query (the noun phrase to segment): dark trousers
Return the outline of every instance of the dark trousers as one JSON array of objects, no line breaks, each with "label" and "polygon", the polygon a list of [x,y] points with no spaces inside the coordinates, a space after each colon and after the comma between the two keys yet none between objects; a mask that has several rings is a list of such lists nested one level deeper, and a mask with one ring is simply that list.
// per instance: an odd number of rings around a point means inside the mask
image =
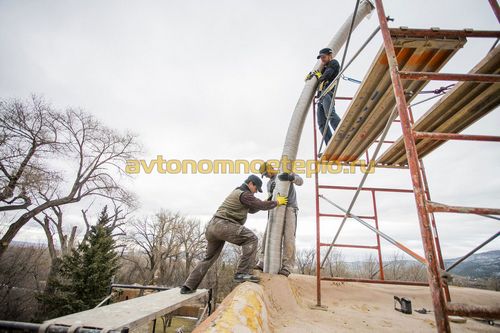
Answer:
[{"label": "dark trousers", "polygon": [[[332,137],[332,133],[328,125],[327,120],[329,109],[332,102],[332,94],[328,93],[320,100],[317,106],[317,120],[319,129],[322,135],[324,131],[324,139],[325,144],[326,146]],[[340,122],[340,117],[336,114],[334,105],[332,107],[329,123],[334,131]],[[325,131],[326,127],[326,133]]]},{"label": "dark trousers", "polygon": [[185,282],[184,285],[191,289],[197,289],[209,269],[219,256],[223,248],[226,241],[230,243],[238,245],[242,247],[242,252],[236,273],[251,273],[254,267],[256,258],[258,243],[258,238],[251,230],[237,223],[222,219],[214,216],[209,223],[205,232],[205,236],[207,241],[207,245],[204,259],[198,263]]}]

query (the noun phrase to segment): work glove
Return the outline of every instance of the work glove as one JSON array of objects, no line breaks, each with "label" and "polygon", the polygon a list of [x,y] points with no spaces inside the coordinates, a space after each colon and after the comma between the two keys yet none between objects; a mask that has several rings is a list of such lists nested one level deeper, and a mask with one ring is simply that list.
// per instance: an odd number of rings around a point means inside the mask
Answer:
[{"label": "work glove", "polygon": [[278,196],[277,194],[276,200],[278,204],[278,206],[282,205],[286,205],[288,201],[288,200],[287,196],[283,196],[278,193]]},{"label": "work glove", "polygon": [[319,70],[315,70],[315,71],[310,72],[306,75],[305,80],[306,81],[310,80],[311,78],[315,76],[319,79],[320,76],[322,75],[320,71]]},{"label": "work glove", "polygon": [[282,181],[289,181],[291,182],[295,180],[295,175],[294,175],[290,173],[283,173],[279,175],[278,174],[278,179]]}]

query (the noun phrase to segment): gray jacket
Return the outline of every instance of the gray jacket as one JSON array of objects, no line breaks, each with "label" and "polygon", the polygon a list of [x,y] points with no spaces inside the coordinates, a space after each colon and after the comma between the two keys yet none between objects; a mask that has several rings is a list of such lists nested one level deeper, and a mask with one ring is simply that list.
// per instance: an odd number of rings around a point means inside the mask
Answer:
[{"label": "gray jacket", "polygon": [[[288,200],[287,207],[291,207],[298,208],[297,201],[297,197],[294,184],[295,185],[300,186],[304,183],[303,178],[301,178],[298,174],[292,173],[295,177],[294,181],[291,182],[288,195]],[[270,198],[271,197],[274,190],[276,184],[276,180],[277,176],[276,175],[269,179],[269,180],[267,184],[267,190]]]}]

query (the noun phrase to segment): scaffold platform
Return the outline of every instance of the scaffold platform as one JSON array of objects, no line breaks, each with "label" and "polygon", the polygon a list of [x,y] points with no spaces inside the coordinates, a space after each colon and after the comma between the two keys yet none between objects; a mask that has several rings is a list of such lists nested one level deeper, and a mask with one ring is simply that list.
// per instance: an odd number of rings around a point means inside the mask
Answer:
[{"label": "scaffold platform", "polygon": [[[385,50],[382,46],[345,113],[333,137],[327,146],[321,158],[321,162],[332,161],[350,162],[356,160],[376,139],[382,132],[396,103],[394,96],[387,58]],[[462,30],[457,30],[455,35],[450,33],[445,36],[428,37],[412,36],[409,30],[405,36],[405,29],[391,29],[398,64],[400,71],[421,72],[438,72],[456,53],[467,42]],[[429,81],[423,80],[404,81],[404,87],[408,103],[417,95]]]},{"label": "scaffold platform", "polygon": [[[418,132],[435,133],[459,133],[496,108],[500,103],[500,84],[496,83],[484,82],[463,81],[458,83],[441,98],[422,116],[414,123],[413,130],[417,132],[416,145],[419,158],[423,158],[447,141],[444,136],[440,141],[430,138],[418,138]],[[377,164],[386,165],[397,165],[402,166],[408,164],[403,137],[399,137],[385,152],[377,161]],[[468,74],[500,74],[500,45],[490,51]]]}]

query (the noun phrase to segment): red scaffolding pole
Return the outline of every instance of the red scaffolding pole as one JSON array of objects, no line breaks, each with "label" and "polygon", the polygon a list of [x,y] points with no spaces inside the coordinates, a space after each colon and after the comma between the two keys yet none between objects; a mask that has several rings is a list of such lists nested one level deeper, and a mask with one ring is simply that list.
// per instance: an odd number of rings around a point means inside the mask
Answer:
[{"label": "red scaffolding pole", "polygon": [[[416,140],[461,140],[499,142],[500,137],[488,135],[471,135],[456,133],[447,133],[413,130],[414,121],[412,111],[406,99],[402,80],[446,80],[476,82],[491,84],[500,83],[500,75],[483,73],[453,74],[447,73],[399,71],[392,37],[403,36],[444,38],[455,36],[485,38],[500,38],[500,31],[478,31],[470,29],[457,30],[389,28],[383,5],[381,0],[375,0],[377,13],[383,40],[383,46],[387,59],[392,87],[399,119],[394,119],[388,123],[399,123],[402,130],[402,137],[413,189],[364,187],[364,178],[358,186],[323,185],[319,183],[318,164],[315,173],[316,237],[316,263],[317,305],[321,306],[321,280],[412,285],[426,285],[430,288],[437,330],[441,332],[450,332],[449,314],[469,314],[499,317],[499,309],[452,303],[447,283],[443,258],[434,213],[459,213],[476,214],[489,217],[500,214],[500,209],[477,207],[462,207],[432,202],[424,163],[418,155]],[[417,209],[417,213],[425,256],[423,258],[379,230],[376,192],[413,193]],[[321,277],[321,247],[331,247],[378,250],[379,279],[351,279],[339,277]],[[381,236],[426,265],[428,282],[399,281],[385,280],[380,240]],[[353,218],[376,233],[376,245],[341,244],[336,241],[337,235],[332,243],[321,243],[321,218]],[[320,190],[332,190],[357,191],[349,209],[344,209],[320,194]],[[361,190],[370,192],[374,215],[358,216],[351,213],[352,206]],[[323,198],[345,214],[322,213],[320,209],[319,198]],[[317,163],[325,163],[325,161],[318,162],[318,152],[315,103],[313,103],[314,158]],[[379,139],[375,139],[374,143],[395,143],[391,140],[385,140],[385,130]],[[500,22],[498,6],[496,0],[489,1]],[[356,162],[340,163],[342,165],[363,166]],[[373,220],[375,226],[370,226],[364,219]],[[368,147],[364,152],[369,164]],[[336,99],[351,100],[351,96]],[[376,167],[392,167],[389,165],[376,165]],[[493,236],[487,242],[497,237]],[[475,252],[479,247],[470,252]]]},{"label": "red scaffolding pole", "polygon": [[401,126],[414,192],[424,251],[427,262],[427,272],[429,285],[431,292],[437,328],[441,332],[450,332],[450,327],[448,318],[446,314],[445,298],[437,261],[437,256],[429,216],[426,209],[426,200],[415,141],[413,136],[405,94],[401,78],[399,74],[397,61],[394,47],[386,19],[385,11],[383,7],[382,0],[376,0],[376,8],[384,44],[385,52],[387,56],[388,64]]},{"label": "red scaffolding pole", "polygon": [[[376,233],[376,245],[367,245],[331,243],[325,243],[321,242],[321,226],[320,228],[321,217],[336,218],[345,218],[346,214],[339,214],[321,213],[319,201],[319,189],[354,191],[358,189],[357,187],[347,186],[321,185],[319,183],[318,167],[314,174],[315,180],[315,195],[316,217],[316,297],[316,305],[321,307],[321,280],[334,280],[335,278],[321,276],[321,247],[330,247],[364,249],[377,250],[379,266],[379,279],[370,280],[371,283],[386,283],[384,273],[380,240],[380,236]],[[373,215],[369,216],[359,216],[360,218],[373,220],[377,230],[379,230],[377,206],[376,205],[376,192],[390,192],[411,193],[413,190],[405,189],[363,187],[359,191],[369,191],[371,194],[373,209]],[[313,100],[313,132],[314,160],[318,162],[316,116],[316,104]],[[422,285],[422,283],[409,281],[401,284],[416,285]],[[354,279],[353,281],[363,282],[362,280]],[[344,97],[341,99],[352,99],[349,97]]]}]

